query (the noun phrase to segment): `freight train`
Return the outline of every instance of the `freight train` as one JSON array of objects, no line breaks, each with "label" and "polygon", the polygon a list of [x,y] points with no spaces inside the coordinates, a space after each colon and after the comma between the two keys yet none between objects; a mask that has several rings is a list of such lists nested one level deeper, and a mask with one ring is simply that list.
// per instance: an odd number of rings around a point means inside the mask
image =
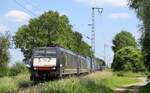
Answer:
[{"label": "freight train", "polygon": [[65,49],[61,47],[55,46],[51,47],[45,47],[37,48],[33,49],[32,54],[31,63],[30,61],[31,69],[31,80],[35,81],[36,80],[56,78],[60,78],[67,75],[74,75],[87,74],[91,72],[93,72],[100,69],[100,68],[94,59],[94,58],[89,57],[85,57],[77,54],[69,50]]}]

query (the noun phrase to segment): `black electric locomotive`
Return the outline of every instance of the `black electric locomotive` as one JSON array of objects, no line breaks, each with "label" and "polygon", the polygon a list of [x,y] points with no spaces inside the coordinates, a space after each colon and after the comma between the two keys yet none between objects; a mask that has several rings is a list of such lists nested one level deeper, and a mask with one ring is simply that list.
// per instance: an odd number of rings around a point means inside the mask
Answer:
[{"label": "black electric locomotive", "polygon": [[95,61],[90,61],[93,60],[89,57],[84,57],[80,55],[77,55],[77,54],[63,48],[56,46],[54,47],[45,47],[37,48],[33,49],[31,61],[31,80],[44,79],[48,79],[56,77],[61,77],[65,75],[69,75],[74,74],[79,75],[81,74],[90,73],[90,71],[95,71],[93,70],[97,67],[94,65],[96,65]]}]

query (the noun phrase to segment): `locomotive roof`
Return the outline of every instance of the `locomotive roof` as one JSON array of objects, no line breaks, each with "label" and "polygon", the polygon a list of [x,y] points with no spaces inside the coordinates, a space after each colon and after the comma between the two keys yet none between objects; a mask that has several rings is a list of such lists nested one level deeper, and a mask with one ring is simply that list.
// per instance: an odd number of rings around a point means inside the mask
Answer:
[{"label": "locomotive roof", "polygon": [[60,50],[68,53],[73,55],[81,57],[81,58],[85,58],[85,57],[73,52],[64,48],[60,47],[58,47]]},{"label": "locomotive roof", "polygon": [[85,58],[85,57],[71,51],[62,47],[57,46],[53,46],[51,47],[40,47],[34,48],[34,50],[39,49],[44,49],[57,48],[64,52],[68,53],[72,55],[82,57],[80,58]]}]

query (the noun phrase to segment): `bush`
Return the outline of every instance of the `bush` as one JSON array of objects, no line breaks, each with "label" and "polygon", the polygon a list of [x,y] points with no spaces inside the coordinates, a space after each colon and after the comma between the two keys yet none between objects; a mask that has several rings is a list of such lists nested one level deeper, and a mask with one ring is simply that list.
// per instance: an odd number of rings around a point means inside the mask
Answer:
[{"label": "bush", "polygon": [[7,66],[4,66],[0,67],[0,77],[3,77],[8,75],[9,73],[9,68]]},{"label": "bush", "polygon": [[137,49],[133,47],[127,47],[123,48],[117,51],[114,56],[112,67],[114,71],[131,71],[135,72],[144,71],[145,69],[143,59],[142,53]]},{"label": "bush", "polygon": [[10,69],[9,74],[11,76],[15,76],[19,74],[19,73],[23,73],[28,71],[27,67],[25,66],[26,65],[20,62],[16,62]]},{"label": "bush", "polygon": [[[28,73],[19,74],[16,76],[7,76],[0,78],[0,93],[30,93],[28,92],[20,92],[17,90],[20,90],[27,87],[31,86],[33,84],[31,80],[30,82],[30,73],[26,72]],[[29,92],[32,93],[34,92]],[[34,93],[36,93],[35,91]]]}]

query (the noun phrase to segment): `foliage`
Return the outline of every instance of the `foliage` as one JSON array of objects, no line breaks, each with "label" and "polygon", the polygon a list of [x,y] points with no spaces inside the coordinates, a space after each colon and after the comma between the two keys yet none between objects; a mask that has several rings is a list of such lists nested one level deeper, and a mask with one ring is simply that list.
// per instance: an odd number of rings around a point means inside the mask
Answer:
[{"label": "foliage", "polygon": [[141,27],[140,31],[141,30],[143,34],[142,33],[141,40],[142,49],[144,56],[145,65],[150,71],[150,60],[149,62],[150,58],[150,16],[149,18],[150,14],[150,0],[129,0],[129,2],[130,8],[134,9],[139,19],[142,21]]},{"label": "foliage", "polygon": [[8,49],[10,44],[9,39],[9,35],[7,34],[3,35],[0,35],[0,77],[7,75],[8,71],[8,66],[7,68],[9,61],[9,53]]},{"label": "foliage", "polygon": [[104,60],[99,58],[96,58],[97,63],[96,61],[96,63],[102,65],[100,66],[105,66],[106,64]]},{"label": "foliage", "polygon": [[66,15],[61,15],[57,12],[49,11],[50,12],[46,12],[37,18],[36,18],[30,20],[28,25],[25,25],[21,27],[15,35],[14,38],[15,44],[17,48],[21,48],[21,50],[23,53],[25,57],[25,61],[29,59],[31,57],[32,49],[36,47],[47,47],[54,44],[54,45],[58,45],[63,47],[67,49],[69,49],[80,54],[86,55],[90,56],[91,54],[90,50],[90,46],[82,40],[82,36],[81,34],[77,32],[73,32],[72,27],[72,25],[70,25],[69,21]]},{"label": "foliage", "polygon": [[114,38],[112,42],[113,42],[112,51],[113,49],[114,53],[118,51],[120,49],[124,47],[131,46],[136,47],[136,43],[135,39],[130,32],[125,31],[121,31],[121,32],[117,34]]},{"label": "foliage", "polygon": [[24,73],[28,71],[27,67],[25,66],[26,65],[20,62],[16,62],[12,67],[10,67],[9,75],[11,76],[15,76],[21,73]]},{"label": "foliage", "polygon": [[141,53],[138,49],[136,49],[133,47],[126,47],[124,48],[123,48],[116,52],[114,56],[112,67],[114,71],[134,71],[132,72],[144,71],[144,66],[143,57]]}]

